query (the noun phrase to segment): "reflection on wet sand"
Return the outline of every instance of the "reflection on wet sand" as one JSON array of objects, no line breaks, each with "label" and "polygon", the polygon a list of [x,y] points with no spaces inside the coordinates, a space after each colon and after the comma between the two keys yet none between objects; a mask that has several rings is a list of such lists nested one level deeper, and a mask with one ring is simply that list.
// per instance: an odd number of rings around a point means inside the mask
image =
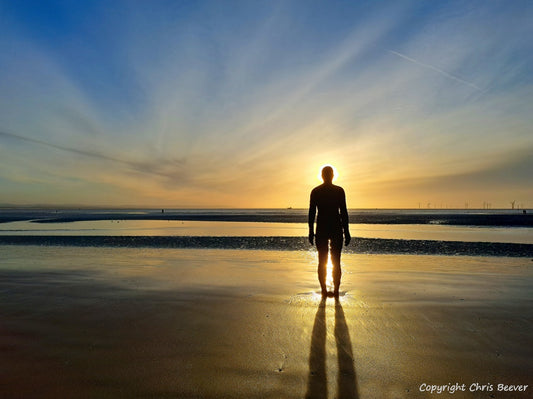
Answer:
[{"label": "reflection on wet sand", "polygon": [[[326,365],[326,338],[327,334],[326,317],[326,300],[324,297],[319,304],[315,317],[312,333],[309,360],[309,369],[307,391],[305,397],[307,399],[317,398],[326,399],[328,387]],[[334,332],[336,344],[338,370],[337,377],[337,393],[336,398],[358,398],[358,392],[356,375],[353,357],[352,344],[343,309],[338,298],[335,302],[335,323]]]}]

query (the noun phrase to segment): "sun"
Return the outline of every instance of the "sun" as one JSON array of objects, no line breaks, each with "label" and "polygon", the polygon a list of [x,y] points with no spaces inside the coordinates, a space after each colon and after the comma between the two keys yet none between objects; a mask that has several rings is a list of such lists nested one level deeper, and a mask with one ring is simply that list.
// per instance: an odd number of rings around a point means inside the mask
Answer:
[{"label": "sun", "polygon": [[328,166],[332,168],[334,173],[333,182],[335,182],[338,178],[338,172],[336,168],[333,165],[329,164],[325,164],[321,166],[318,171],[317,177],[319,181],[322,181],[322,169],[327,166]]}]

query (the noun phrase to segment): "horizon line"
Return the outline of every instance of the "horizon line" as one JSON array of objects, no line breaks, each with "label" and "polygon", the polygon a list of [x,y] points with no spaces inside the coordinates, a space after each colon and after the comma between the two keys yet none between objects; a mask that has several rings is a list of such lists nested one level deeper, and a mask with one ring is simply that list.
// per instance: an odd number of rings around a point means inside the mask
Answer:
[{"label": "horizon line", "polygon": [[[216,207],[195,207],[191,206],[175,207],[134,206],[124,205],[115,206],[85,205],[57,205],[35,204],[22,205],[8,204],[0,204],[0,209],[22,209],[61,210],[149,210],[158,211],[203,210],[307,210],[309,207]],[[348,210],[356,211],[359,210],[415,210],[424,211],[447,210],[453,210],[498,211],[518,210],[530,209],[527,207],[503,208],[451,207],[422,208],[418,207],[349,207]]]}]

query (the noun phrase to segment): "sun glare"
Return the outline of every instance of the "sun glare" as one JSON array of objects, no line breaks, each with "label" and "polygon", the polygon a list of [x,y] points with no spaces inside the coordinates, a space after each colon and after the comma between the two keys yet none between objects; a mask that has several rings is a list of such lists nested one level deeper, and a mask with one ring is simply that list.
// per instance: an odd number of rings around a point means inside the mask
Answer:
[{"label": "sun glare", "polygon": [[326,270],[326,284],[328,291],[333,291],[334,287],[333,276],[333,267],[330,254],[328,254],[328,258]]},{"label": "sun glare", "polygon": [[337,180],[338,176],[338,172],[336,168],[333,165],[329,164],[325,164],[321,166],[318,171],[317,177],[319,181],[322,181],[322,169],[327,166],[330,166],[333,170],[334,174],[333,181],[334,182]]}]

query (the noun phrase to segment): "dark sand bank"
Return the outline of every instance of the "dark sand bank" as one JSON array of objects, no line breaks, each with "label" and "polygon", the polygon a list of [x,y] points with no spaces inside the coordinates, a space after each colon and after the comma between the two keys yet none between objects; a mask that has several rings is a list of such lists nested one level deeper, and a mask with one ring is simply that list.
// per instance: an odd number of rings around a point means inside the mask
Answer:
[{"label": "dark sand bank", "polygon": [[523,393],[497,392],[497,384],[531,385],[532,366],[533,312],[531,290],[533,273],[529,259],[374,255],[345,255],[344,260],[343,295],[337,305],[332,298],[323,303],[316,294],[315,255],[307,252],[179,249],[0,246],[3,261],[0,270],[0,343],[1,397],[48,398],[68,397],[85,398],[286,398],[319,397],[339,397],[344,393],[361,398],[444,398],[420,391],[421,384],[493,384],[492,392],[456,392],[453,398],[531,398],[531,387]]},{"label": "dark sand bank", "polygon": [[[267,237],[181,236],[54,236],[34,236],[24,235],[14,236],[0,235],[0,245],[29,245],[91,247],[170,248],[238,249],[299,251],[308,250],[310,246],[306,237]],[[347,253],[374,254],[439,255],[462,256],[485,256],[526,257],[533,258],[533,244],[480,242],[420,240],[386,239],[378,239],[354,237],[351,244],[343,250]]]}]

